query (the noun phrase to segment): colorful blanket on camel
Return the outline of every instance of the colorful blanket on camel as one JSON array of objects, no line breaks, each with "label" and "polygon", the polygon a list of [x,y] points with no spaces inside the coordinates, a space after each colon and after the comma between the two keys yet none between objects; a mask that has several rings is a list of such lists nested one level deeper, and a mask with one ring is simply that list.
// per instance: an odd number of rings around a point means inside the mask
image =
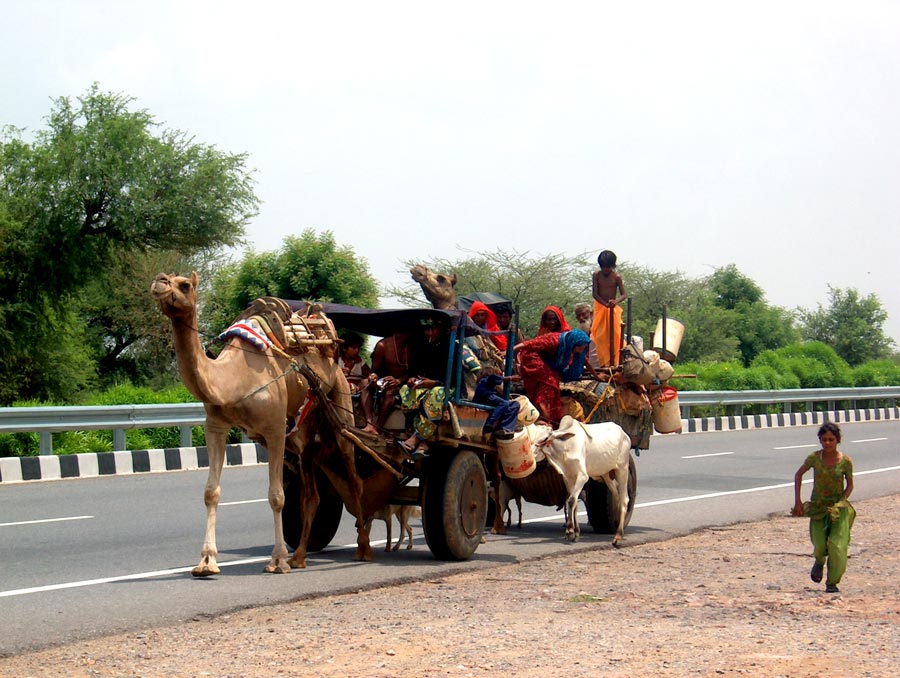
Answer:
[{"label": "colorful blanket on camel", "polygon": [[231,338],[236,337],[248,343],[258,350],[264,352],[273,345],[258,321],[255,317],[237,321],[234,323],[217,337],[221,341],[226,342]]}]

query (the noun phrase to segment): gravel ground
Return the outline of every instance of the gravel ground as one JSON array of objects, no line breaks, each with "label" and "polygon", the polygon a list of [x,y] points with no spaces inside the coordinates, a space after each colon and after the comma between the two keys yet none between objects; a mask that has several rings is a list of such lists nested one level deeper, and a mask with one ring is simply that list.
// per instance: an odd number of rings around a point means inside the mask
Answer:
[{"label": "gravel ground", "polygon": [[680,538],[614,550],[607,544],[591,550],[347,595],[331,596],[245,611],[173,627],[157,628],[1,659],[1,676],[141,676],[147,678],[194,676],[506,676],[649,676],[897,676],[900,657],[900,602],[897,591],[900,567],[896,536],[900,531],[899,495],[858,503],[850,561],[839,594],[827,594],[807,576],[812,563],[807,520],[779,516],[767,521],[705,530]]}]

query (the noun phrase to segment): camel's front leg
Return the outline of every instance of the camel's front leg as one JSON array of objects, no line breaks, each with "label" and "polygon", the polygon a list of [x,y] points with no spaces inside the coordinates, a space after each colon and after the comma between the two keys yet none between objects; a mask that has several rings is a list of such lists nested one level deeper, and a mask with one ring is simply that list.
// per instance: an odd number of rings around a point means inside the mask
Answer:
[{"label": "camel's front leg", "polygon": [[309,538],[312,526],[320,501],[320,496],[318,492],[313,458],[318,452],[317,443],[311,443],[303,446],[300,458],[300,478],[301,484],[300,503],[302,519],[300,540],[293,554],[288,562],[291,567],[301,569],[306,568],[306,558]]},{"label": "camel's front leg", "polygon": [[275,542],[270,562],[264,568],[264,572],[281,574],[290,572],[291,566],[288,560],[288,551],[283,532],[283,510],[285,503],[283,480],[283,468],[285,439],[282,432],[266,437],[268,455],[269,483],[268,499],[273,513],[274,520]]},{"label": "camel's front leg", "polygon": [[351,501],[347,508],[356,516],[357,540],[356,559],[362,561],[373,561],[374,559],[366,524],[362,509],[363,482],[356,470],[355,466],[354,449],[351,443],[339,437],[338,444],[340,448],[344,466],[347,470],[348,477],[347,482],[351,497]]},{"label": "camel's front leg", "polygon": [[220,483],[225,454],[226,432],[218,430],[208,423],[206,433],[209,462],[209,471],[204,493],[204,498],[207,514],[207,522],[205,539],[201,552],[201,558],[199,563],[192,571],[192,575],[196,577],[204,577],[221,573],[217,561],[216,526],[217,509],[221,493]]}]

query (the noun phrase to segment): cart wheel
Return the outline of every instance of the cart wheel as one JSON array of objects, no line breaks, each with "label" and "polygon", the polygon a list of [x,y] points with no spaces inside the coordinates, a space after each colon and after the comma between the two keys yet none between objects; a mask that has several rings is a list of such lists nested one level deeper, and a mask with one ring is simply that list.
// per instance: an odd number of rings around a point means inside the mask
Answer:
[{"label": "cart wheel", "polygon": [[[584,500],[589,522],[595,533],[604,534],[613,534],[617,531],[619,518],[618,510],[606,485],[601,481],[589,480],[585,486]],[[625,527],[629,524],[634,509],[637,487],[636,465],[633,456],[629,460],[629,474],[628,487],[629,499],[625,517]]]},{"label": "cart wheel", "polygon": [[448,460],[432,457],[426,475],[423,495],[422,520],[426,541],[433,555],[440,560],[466,560],[474,553],[481,541],[484,532],[488,501],[487,482],[482,462],[475,453],[463,449]]},{"label": "cart wheel", "polygon": [[[311,526],[306,552],[317,552],[326,548],[336,534],[342,517],[343,503],[340,497],[327,478],[321,471],[316,470],[316,484],[321,499]],[[284,481],[285,503],[282,515],[283,529],[285,541],[291,549],[296,549],[300,541],[303,520],[301,498],[302,479],[285,465],[284,472]]]}]

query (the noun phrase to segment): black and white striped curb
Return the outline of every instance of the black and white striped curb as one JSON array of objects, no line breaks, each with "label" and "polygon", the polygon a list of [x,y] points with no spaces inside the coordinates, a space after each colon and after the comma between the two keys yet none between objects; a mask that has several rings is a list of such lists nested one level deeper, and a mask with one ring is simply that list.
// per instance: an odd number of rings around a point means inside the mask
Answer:
[{"label": "black and white striped curb", "polygon": [[[207,468],[209,464],[206,446],[200,447],[191,447],[77,454],[73,455],[50,455],[26,457],[0,457],[0,483],[106,476]],[[253,443],[227,444],[225,465],[232,466],[267,463],[266,449]]]},{"label": "black and white striped curb", "polygon": [[[185,447],[57,456],[51,455],[28,457],[0,457],[0,484],[41,480],[106,476],[207,468],[209,464],[206,447]],[[895,420],[900,419],[900,406],[889,408],[823,412],[731,416],[682,419],[682,431],[686,433],[733,431],[821,425],[828,420],[837,423],[858,423]],[[251,442],[226,446],[226,466],[263,464],[267,462],[266,449]]]}]

